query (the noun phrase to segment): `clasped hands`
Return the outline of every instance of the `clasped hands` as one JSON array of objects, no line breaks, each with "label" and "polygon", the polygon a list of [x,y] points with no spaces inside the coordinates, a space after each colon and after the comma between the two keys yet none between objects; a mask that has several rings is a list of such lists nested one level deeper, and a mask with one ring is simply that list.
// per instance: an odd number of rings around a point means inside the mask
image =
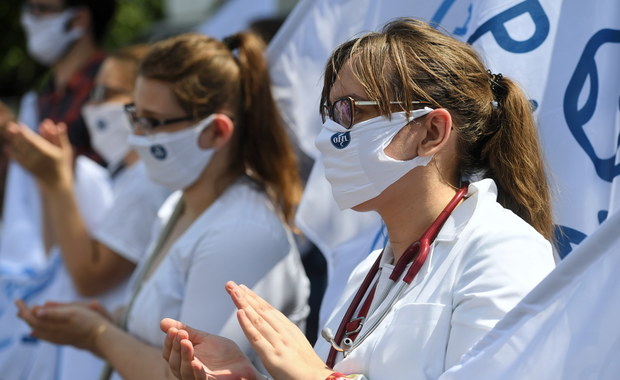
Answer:
[{"label": "clasped hands", "polygon": [[[273,378],[280,380],[289,379],[311,379],[322,380],[328,377],[332,372],[316,354],[302,332],[285,316],[245,286],[227,282],[226,289],[237,308],[237,317],[246,337],[258,354],[262,363]],[[235,343],[225,338],[199,331],[172,319],[163,319],[160,328],[166,335],[163,351],[164,358],[177,378],[184,380],[216,379],[220,380],[237,379],[264,379]]]}]

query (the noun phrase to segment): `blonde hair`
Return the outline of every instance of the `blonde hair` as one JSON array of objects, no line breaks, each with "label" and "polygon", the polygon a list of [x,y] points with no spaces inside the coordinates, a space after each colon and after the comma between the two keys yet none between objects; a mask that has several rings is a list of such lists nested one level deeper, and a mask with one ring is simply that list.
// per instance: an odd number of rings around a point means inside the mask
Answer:
[{"label": "blonde hair", "polygon": [[378,33],[371,33],[345,43],[336,49],[329,60],[326,68],[321,104],[328,103],[329,93],[340,70],[346,62],[350,63],[353,72],[364,88],[369,99],[378,102],[381,113],[386,116],[394,112],[389,101],[400,101],[405,104],[421,100],[427,101],[434,107],[447,109],[452,116],[457,137],[458,171],[464,178],[479,175],[494,179],[498,187],[498,201],[529,223],[547,239],[552,240],[553,226],[549,191],[538,136],[529,101],[519,87],[511,80],[505,77],[492,75],[487,71],[481,59],[471,46],[446,35],[423,22],[412,19],[399,19],[389,23]]}]

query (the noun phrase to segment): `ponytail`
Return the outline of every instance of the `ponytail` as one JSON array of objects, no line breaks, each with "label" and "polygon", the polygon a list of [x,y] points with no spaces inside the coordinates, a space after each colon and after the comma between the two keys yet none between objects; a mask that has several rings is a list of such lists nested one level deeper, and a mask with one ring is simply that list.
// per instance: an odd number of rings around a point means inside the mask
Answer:
[{"label": "ponytail", "polygon": [[280,208],[289,225],[293,224],[295,208],[301,197],[301,188],[296,159],[286,131],[271,92],[271,85],[266,62],[263,56],[264,44],[261,39],[251,33],[240,33],[224,39],[224,43],[236,54],[240,72],[241,96],[242,101],[239,107],[240,122],[238,124],[235,148],[233,150],[231,159],[233,168],[242,169],[264,185],[267,193]]},{"label": "ponytail", "polygon": [[491,136],[484,140],[480,158],[487,168],[487,175],[494,179],[498,187],[498,202],[514,212],[529,223],[546,238],[551,240],[553,236],[553,225],[550,204],[551,200],[542,157],[537,131],[530,104],[522,90],[511,79],[499,77],[490,83],[498,87],[493,92],[496,103],[492,103],[488,129],[492,131]]}]

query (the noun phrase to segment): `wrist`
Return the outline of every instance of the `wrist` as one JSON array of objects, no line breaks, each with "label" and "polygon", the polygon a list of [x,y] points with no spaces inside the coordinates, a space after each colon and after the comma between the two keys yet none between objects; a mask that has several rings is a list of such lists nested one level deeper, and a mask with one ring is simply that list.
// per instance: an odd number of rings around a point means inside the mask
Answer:
[{"label": "wrist", "polygon": [[114,327],[111,322],[107,320],[102,318],[101,322],[96,325],[91,332],[88,341],[88,345],[87,349],[98,356],[104,357],[104,347],[105,335],[110,333],[112,328]]},{"label": "wrist", "polygon": [[352,374],[346,375],[342,373],[338,372],[333,372],[324,379],[326,380],[367,380],[367,378],[362,374]]}]

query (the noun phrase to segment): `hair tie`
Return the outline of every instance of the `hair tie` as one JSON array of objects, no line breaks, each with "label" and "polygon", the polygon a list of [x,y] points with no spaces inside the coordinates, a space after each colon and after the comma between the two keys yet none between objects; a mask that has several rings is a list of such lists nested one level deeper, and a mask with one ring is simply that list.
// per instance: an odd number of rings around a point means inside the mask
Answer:
[{"label": "hair tie", "polygon": [[494,109],[497,109],[499,105],[501,100],[503,99],[506,94],[506,90],[503,85],[502,80],[503,82],[503,76],[501,73],[495,74],[490,71],[492,70],[487,70],[490,85],[494,100],[490,103]]},{"label": "hair tie", "polygon": [[225,37],[222,41],[224,41],[223,42],[231,52],[237,49],[241,46],[241,39],[238,33],[233,35]]}]

